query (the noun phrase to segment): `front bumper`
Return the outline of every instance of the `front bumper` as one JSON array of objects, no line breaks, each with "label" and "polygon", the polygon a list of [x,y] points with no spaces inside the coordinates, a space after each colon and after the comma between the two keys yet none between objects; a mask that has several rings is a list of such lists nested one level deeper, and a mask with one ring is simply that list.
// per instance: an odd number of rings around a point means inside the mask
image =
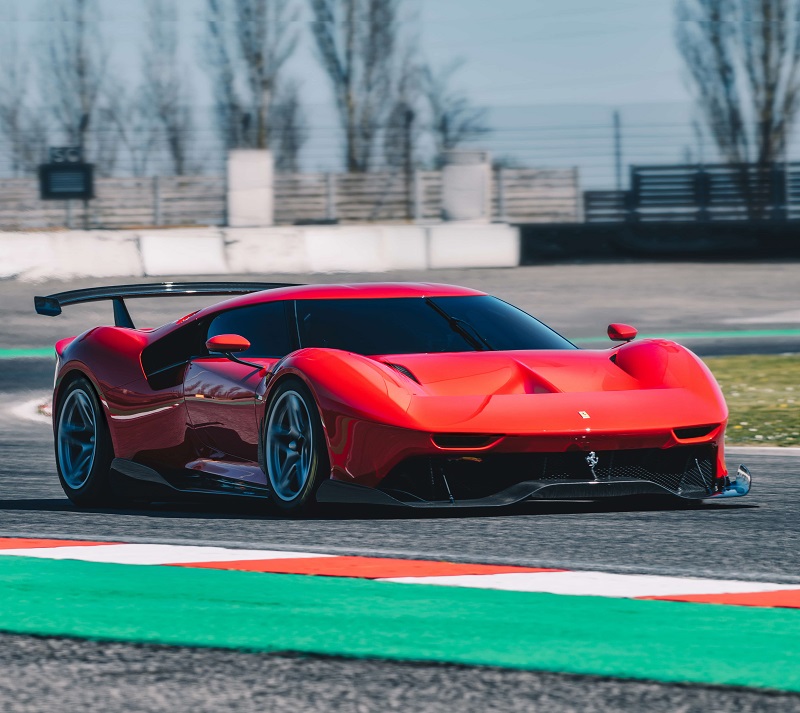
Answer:
[{"label": "front bumper", "polygon": [[511,505],[529,499],[560,500],[662,495],[688,500],[740,497],[750,492],[751,475],[745,466],[740,466],[735,475],[718,475],[717,470],[717,448],[712,444],[670,449],[642,449],[595,453],[582,452],[535,454],[490,454],[462,456],[413,457],[402,462],[375,488],[334,480],[324,482],[317,495],[318,501],[397,505],[420,508],[433,507],[487,507]]},{"label": "front bumper", "polygon": [[[650,481],[640,480],[590,481],[581,482],[569,481],[555,481],[545,482],[527,481],[518,483],[495,494],[481,498],[461,500],[443,500],[401,499],[381,490],[334,480],[324,481],[317,493],[317,501],[322,503],[363,504],[420,508],[478,508],[510,506],[527,500],[581,500],[617,497],[652,496],[675,496],[673,492]],[[738,497],[746,495],[749,488],[749,480],[747,489],[737,488],[736,484],[728,485],[720,492],[698,497],[676,496],[687,500],[700,500],[705,498]]]}]

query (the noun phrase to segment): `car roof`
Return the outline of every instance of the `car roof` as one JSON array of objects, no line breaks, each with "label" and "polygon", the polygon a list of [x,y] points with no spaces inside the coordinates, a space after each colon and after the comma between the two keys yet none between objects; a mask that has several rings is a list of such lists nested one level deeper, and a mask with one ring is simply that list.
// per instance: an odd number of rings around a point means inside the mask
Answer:
[{"label": "car roof", "polygon": [[370,283],[297,285],[262,291],[235,297],[204,309],[197,313],[198,317],[217,311],[223,304],[226,309],[282,300],[331,299],[386,299],[397,298],[467,296],[484,295],[485,293],[468,288],[444,284],[430,283],[378,282]]}]

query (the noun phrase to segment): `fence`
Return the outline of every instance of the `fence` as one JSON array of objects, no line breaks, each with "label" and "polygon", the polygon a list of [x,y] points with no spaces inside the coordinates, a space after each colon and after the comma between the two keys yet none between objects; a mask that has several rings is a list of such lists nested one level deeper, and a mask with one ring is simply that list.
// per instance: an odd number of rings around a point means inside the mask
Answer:
[{"label": "fence", "polygon": [[420,220],[438,220],[441,214],[441,173],[416,171],[408,182],[403,173],[325,174],[277,174],[275,178],[275,219],[277,223],[316,222],[320,221],[361,222]]},{"label": "fence", "polygon": [[[441,219],[442,173],[434,171],[416,171],[408,182],[403,173],[319,174],[277,175],[275,182],[275,218],[278,223],[322,221],[361,222],[417,220],[432,221]],[[544,222],[575,222],[580,220],[579,177],[576,169],[500,169],[495,172],[492,188],[493,219],[521,223]]]},{"label": "fence", "polygon": [[102,228],[113,229],[142,226],[217,225],[223,224],[225,219],[225,201],[224,178],[215,176],[172,176],[147,178],[99,178],[95,180],[95,198],[85,205],[80,201],[40,201],[38,182],[34,179],[0,179],[0,229],[31,229],[57,227],[76,228]]},{"label": "fence", "polygon": [[[190,177],[118,178],[97,178],[95,184],[96,198],[85,205],[78,201],[39,201],[38,184],[34,179],[0,179],[0,229],[20,230],[57,227],[114,229],[147,226],[224,225],[226,216],[225,182],[222,176],[194,176]],[[441,217],[442,175],[436,171],[416,171],[407,181],[404,173],[328,174],[276,174],[274,183],[276,224],[323,222],[361,223],[378,222],[438,221]],[[495,172],[492,188],[493,219],[519,223],[552,222],[576,222],[582,219],[578,169],[502,169]]]},{"label": "fence", "polygon": [[584,195],[584,209],[587,222],[719,222],[749,220],[783,221],[800,219],[800,163],[787,163],[764,167],[751,164],[738,165],[722,164],[709,165],[631,166],[631,189],[627,191],[587,191]]}]

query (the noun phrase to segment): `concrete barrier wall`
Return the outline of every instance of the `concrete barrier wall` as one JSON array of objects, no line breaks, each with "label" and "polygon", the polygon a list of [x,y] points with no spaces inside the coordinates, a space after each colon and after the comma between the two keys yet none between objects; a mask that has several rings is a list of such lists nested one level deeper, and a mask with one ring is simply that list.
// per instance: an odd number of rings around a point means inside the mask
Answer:
[{"label": "concrete barrier wall", "polygon": [[141,255],[142,274],[148,276],[225,274],[229,272],[223,237],[219,230],[205,229],[204,230],[156,231],[139,233],[139,243]]},{"label": "concrete barrier wall", "polygon": [[519,229],[501,224],[480,225],[448,224],[429,226],[328,226],[120,231],[67,231],[48,233],[0,233],[0,279],[42,280],[87,277],[141,277],[243,274],[366,272],[471,267],[515,267],[520,261]]},{"label": "concrete barrier wall", "polygon": [[489,226],[443,224],[429,228],[428,268],[509,267],[520,265],[520,241],[518,229],[509,225],[495,224]]}]

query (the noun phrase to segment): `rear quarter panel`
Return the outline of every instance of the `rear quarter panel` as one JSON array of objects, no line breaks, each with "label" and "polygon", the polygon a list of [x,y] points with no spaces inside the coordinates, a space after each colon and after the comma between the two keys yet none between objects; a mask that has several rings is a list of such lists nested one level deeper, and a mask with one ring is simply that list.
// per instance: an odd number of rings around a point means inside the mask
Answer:
[{"label": "rear quarter panel", "polygon": [[75,338],[65,346],[60,357],[53,397],[53,414],[57,412],[58,400],[65,384],[79,373],[85,376],[94,384],[105,412],[116,456],[159,465],[179,465],[191,459],[194,448],[189,439],[182,384],[156,391],[152,389],[145,378],[141,364],[142,349],[150,343],[150,334],[117,327],[97,327]]}]

